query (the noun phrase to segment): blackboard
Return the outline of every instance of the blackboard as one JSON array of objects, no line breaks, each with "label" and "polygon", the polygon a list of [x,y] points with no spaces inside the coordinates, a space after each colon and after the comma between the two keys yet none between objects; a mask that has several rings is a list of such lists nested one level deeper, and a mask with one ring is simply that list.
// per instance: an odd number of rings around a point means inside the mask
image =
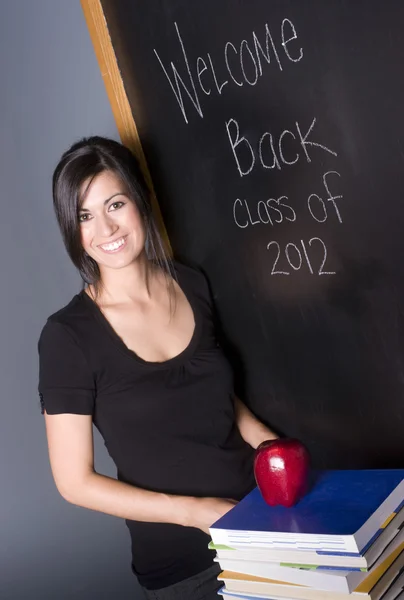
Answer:
[{"label": "blackboard", "polygon": [[237,391],[258,417],[286,436],[298,437],[307,444],[316,466],[331,468],[404,467],[404,80],[402,72],[404,61],[404,4],[398,0],[206,0],[202,2],[185,0],[101,1],[111,39],[173,251],[178,260],[201,267],[209,281],[237,379]]}]

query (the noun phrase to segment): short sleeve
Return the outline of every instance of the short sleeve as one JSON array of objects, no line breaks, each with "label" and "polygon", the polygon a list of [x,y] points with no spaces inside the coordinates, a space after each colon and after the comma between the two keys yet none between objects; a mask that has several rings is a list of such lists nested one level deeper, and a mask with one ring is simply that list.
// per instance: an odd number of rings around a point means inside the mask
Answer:
[{"label": "short sleeve", "polygon": [[38,344],[39,360],[39,379],[38,390],[40,398],[42,415],[45,409],[48,414],[70,413],[88,415],[93,413],[95,396],[95,382],[92,372],[80,347],[69,328],[59,322],[48,320],[42,330]]}]

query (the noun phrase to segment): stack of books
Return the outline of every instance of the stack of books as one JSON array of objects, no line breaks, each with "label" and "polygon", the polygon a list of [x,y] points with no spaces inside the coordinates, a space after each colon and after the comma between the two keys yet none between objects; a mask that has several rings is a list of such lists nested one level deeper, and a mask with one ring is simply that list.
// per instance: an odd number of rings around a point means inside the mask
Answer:
[{"label": "stack of books", "polygon": [[404,470],[389,469],[385,470],[348,470],[323,471],[315,474],[315,478],[307,494],[293,507],[267,506],[257,487],[210,528],[212,541],[209,547],[216,552],[215,560],[223,570],[217,578],[224,584],[219,592],[225,600],[261,599],[290,600],[404,600]]}]

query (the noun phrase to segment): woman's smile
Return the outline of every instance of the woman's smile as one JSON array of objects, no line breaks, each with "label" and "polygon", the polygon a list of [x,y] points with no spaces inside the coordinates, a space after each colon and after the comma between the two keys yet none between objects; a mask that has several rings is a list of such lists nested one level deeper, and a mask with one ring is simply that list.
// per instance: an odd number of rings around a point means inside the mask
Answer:
[{"label": "woman's smile", "polygon": [[127,235],[123,236],[112,242],[107,243],[99,245],[98,246],[100,249],[109,254],[114,253],[116,253],[120,251],[126,246],[127,242]]}]

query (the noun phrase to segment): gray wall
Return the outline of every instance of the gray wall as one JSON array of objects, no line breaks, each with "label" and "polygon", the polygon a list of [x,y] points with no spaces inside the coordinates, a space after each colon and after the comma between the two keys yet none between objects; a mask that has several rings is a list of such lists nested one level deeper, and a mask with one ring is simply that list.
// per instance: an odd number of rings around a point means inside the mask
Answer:
[{"label": "gray wall", "polygon": [[[0,596],[2,600],[140,599],[141,594],[130,569],[130,539],[123,520],[73,506],[64,501],[56,490],[50,471],[43,418],[40,412],[37,390],[37,339],[47,316],[68,302],[79,289],[80,282],[64,250],[52,211],[50,182],[52,171],[62,152],[79,137],[95,133],[119,139],[80,5],[79,0],[0,0],[0,172],[1,192],[0,225],[0,366],[1,388],[0,451]],[[98,435],[96,435],[96,469],[115,477],[115,470]]]}]

